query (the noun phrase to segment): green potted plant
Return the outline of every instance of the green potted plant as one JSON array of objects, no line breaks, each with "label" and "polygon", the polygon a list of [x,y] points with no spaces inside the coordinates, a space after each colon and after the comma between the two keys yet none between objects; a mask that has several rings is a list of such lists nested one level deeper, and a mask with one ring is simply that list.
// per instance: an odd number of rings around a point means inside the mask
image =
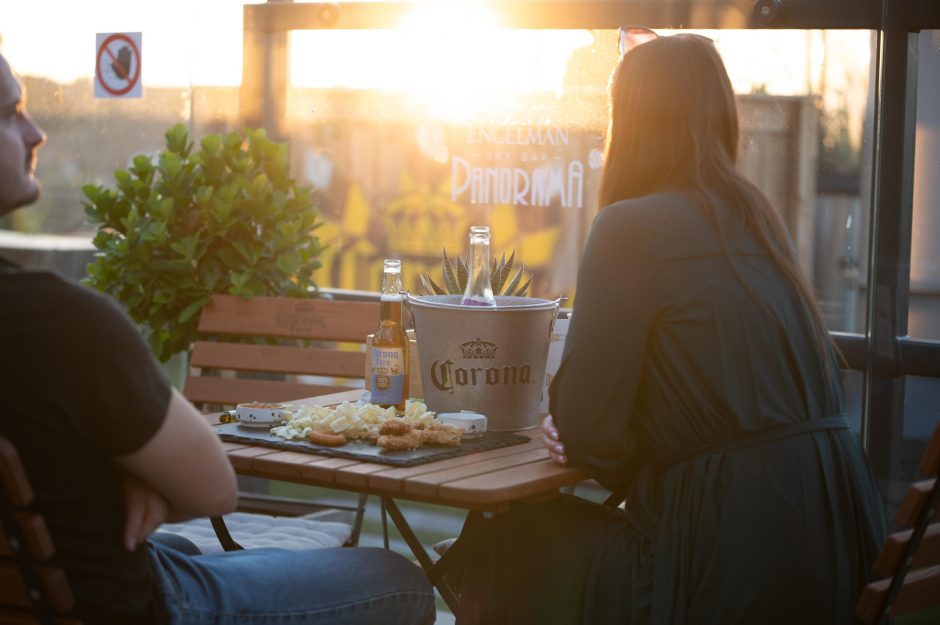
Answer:
[{"label": "green potted plant", "polygon": [[97,184],[83,186],[85,213],[98,230],[93,243],[99,251],[83,282],[112,296],[124,306],[132,318],[145,329],[152,352],[163,362],[187,350],[197,335],[198,313],[216,292],[246,297],[269,295],[306,297],[316,287],[311,275],[319,266],[320,241],[312,232],[320,225],[310,188],[296,185],[289,175],[287,144],[270,142],[262,129],[205,136],[196,152],[184,125],[176,125],[166,133],[166,148],[156,158],[144,154],[133,157],[131,166],[114,172],[116,189]]}]

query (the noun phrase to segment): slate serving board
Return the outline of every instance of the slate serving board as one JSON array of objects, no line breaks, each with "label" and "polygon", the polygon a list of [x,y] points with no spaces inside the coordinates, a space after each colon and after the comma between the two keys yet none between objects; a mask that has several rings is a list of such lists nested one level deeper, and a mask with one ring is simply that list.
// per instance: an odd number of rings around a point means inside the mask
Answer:
[{"label": "slate serving board", "polygon": [[227,442],[257,445],[288,451],[303,452],[332,457],[344,458],[401,467],[407,467],[528,442],[529,438],[521,435],[503,432],[487,432],[480,438],[464,440],[458,448],[422,446],[414,450],[390,451],[364,441],[352,440],[340,447],[331,447],[318,445],[308,441],[289,441],[271,434],[267,429],[245,428],[234,422],[213,426],[215,430],[223,441]]}]

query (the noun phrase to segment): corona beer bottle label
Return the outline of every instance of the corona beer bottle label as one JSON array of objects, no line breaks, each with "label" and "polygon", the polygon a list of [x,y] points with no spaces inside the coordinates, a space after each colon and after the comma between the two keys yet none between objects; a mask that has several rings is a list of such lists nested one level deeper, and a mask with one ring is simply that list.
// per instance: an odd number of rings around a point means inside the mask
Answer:
[{"label": "corona beer bottle label", "polygon": [[393,347],[372,347],[372,377],[371,381],[372,395],[371,402],[382,405],[396,405],[400,404],[405,393],[405,357],[403,348]]}]

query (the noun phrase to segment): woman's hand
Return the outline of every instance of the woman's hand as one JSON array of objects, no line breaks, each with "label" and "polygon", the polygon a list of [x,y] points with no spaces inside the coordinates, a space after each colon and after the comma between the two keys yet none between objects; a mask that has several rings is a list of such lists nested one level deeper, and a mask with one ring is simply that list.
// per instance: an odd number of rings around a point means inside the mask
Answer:
[{"label": "woman's hand", "polygon": [[142,543],[162,524],[168,519],[168,501],[154,489],[129,473],[125,471],[121,482],[125,500],[125,525],[123,537],[125,547],[130,551],[135,550],[138,545]]},{"label": "woman's hand", "polygon": [[560,439],[560,435],[554,423],[551,415],[547,415],[542,422],[541,427],[543,434],[543,443],[553,461],[561,465],[567,465],[567,460],[564,443]]}]

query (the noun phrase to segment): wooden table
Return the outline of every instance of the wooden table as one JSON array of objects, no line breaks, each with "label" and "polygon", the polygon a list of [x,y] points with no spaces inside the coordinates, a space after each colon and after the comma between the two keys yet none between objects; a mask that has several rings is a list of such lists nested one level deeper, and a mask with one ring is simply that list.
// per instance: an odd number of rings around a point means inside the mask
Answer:
[{"label": "wooden table", "polygon": [[[588,479],[582,471],[559,466],[550,460],[541,440],[541,430],[537,428],[519,433],[530,437],[530,442],[405,468],[348,459],[330,458],[309,453],[286,451],[241,443],[223,443],[233,467],[239,474],[331,488],[379,496],[397,528],[454,614],[459,612],[459,601],[413,532],[396,504],[395,499],[405,499],[464,509],[488,517],[507,510],[512,501],[546,499],[556,495],[559,488]],[[330,405],[357,400],[362,391],[349,391],[291,402],[296,405]],[[208,418],[217,423],[217,415]]]}]

